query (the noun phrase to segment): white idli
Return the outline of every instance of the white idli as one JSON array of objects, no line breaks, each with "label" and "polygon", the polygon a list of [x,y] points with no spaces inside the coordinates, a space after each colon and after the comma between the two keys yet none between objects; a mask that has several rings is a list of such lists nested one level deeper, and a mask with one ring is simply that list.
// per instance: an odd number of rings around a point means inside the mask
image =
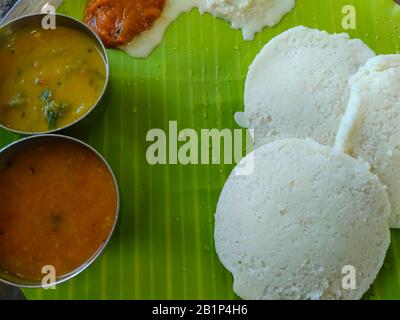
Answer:
[{"label": "white idli", "polygon": [[[231,175],[225,185],[219,200],[216,213],[215,238],[216,249],[222,263],[234,275],[234,292],[243,299],[359,299],[370,287],[382,265],[390,240],[388,221],[390,206],[385,190],[377,177],[370,172],[367,164],[328,147],[320,145],[311,140],[288,139],[259,147],[254,153],[255,167],[254,173],[248,176]],[[356,290],[345,290],[342,286],[343,268],[348,265],[354,266],[356,271]]]},{"label": "white idli", "polygon": [[345,111],[349,95],[348,80],[369,58],[374,56],[374,52],[358,39],[350,40],[348,34],[337,34],[331,35],[326,32],[300,26],[289,30],[277,36],[268,43],[256,57],[249,70],[245,86],[245,111],[236,115],[236,121],[243,127],[255,129],[255,141],[257,146],[271,142],[278,138],[311,138],[322,144],[333,145],[340,121]]},{"label": "white idli", "polygon": [[370,59],[350,81],[351,89],[351,95],[346,114],[343,119],[337,137],[337,148],[347,152],[356,157],[360,157],[371,163],[373,172],[377,173],[383,184],[387,186],[387,190],[392,208],[392,213],[389,223],[392,228],[400,228],[400,55],[385,55]]}]

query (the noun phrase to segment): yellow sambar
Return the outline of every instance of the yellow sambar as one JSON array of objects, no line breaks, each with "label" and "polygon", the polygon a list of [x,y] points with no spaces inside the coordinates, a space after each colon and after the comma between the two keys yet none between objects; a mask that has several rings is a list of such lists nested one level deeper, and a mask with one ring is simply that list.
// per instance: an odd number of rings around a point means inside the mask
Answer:
[{"label": "yellow sambar", "polygon": [[106,83],[106,70],[105,63],[101,54],[95,43],[86,35],[76,30],[64,27],[58,27],[53,30],[45,30],[38,28],[21,30],[0,42],[0,123],[11,129],[29,133],[44,132],[62,128],[83,117],[99,99]]}]

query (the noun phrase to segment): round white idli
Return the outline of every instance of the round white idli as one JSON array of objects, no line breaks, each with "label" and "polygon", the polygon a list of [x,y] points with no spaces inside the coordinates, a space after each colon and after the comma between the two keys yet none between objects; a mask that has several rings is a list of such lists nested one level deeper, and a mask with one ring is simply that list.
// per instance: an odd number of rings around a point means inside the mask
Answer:
[{"label": "round white idli", "polygon": [[371,163],[372,171],[378,174],[383,184],[387,186],[387,190],[392,208],[392,214],[389,221],[390,226],[394,228],[400,228],[400,55],[385,55],[370,59],[350,81],[351,89],[351,95],[346,114],[343,119],[337,137],[337,148],[347,152],[356,157],[360,157]]},{"label": "round white idli", "polygon": [[345,111],[349,96],[348,79],[371,57],[376,55],[359,39],[350,40],[348,34],[337,34],[331,35],[326,32],[300,26],[289,30],[277,36],[268,43],[256,57],[249,70],[245,85],[245,112],[236,114],[236,121],[243,127],[255,129],[255,141],[257,146],[271,142],[278,138],[311,138],[322,144],[333,145],[340,121]]},{"label": "round white idli", "polygon": [[[254,154],[255,168],[250,176],[231,175],[225,185],[219,200],[216,213],[215,238],[216,249],[222,263],[234,275],[234,292],[243,299],[359,299],[367,291],[381,267],[390,241],[388,222],[390,207],[386,193],[378,178],[370,172],[367,164],[328,147],[320,145],[311,140],[288,139],[274,142],[256,149]],[[356,269],[356,290],[347,290],[342,287],[343,267],[350,265]],[[239,166],[249,160],[250,154]]]}]

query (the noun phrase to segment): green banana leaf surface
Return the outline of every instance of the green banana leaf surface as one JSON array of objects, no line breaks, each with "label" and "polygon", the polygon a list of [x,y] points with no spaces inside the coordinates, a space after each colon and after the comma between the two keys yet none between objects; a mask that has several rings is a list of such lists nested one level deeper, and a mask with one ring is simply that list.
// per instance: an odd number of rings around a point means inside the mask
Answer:
[{"label": "green banana leaf surface", "polygon": [[[255,56],[270,39],[289,28],[299,25],[322,29],[332,33],[348,32],[352,38],[360,38],[379,54],[400,53],[400,6],[392,0],[297,0],[296,7],[275,28],[266,28],[251,41],[244,41],[240,30],[232,30],[228,23],[207,14],[201,15],[197,9],[178,18],[168,29],[161,45],[147,59],[135,59],[118,50],[108,50],[111,71],[110,84],[102,104],[106,110],[91,127],[74,135],[89,143],[103,154],[114,170],[120,185],[121,197],[120,221],[109,245],[99,259],[83,273],[53,290],[24,290],[29,299],[237,299],[232,289],[233,277],[220,263],[215,251],[213,236],[215,209],[220,192],[234,165],[149,165],[146,159],[146,150],[151,143],[145,141],[148,130],[159,128],[168,132],[169,121],[177,121],[179,129],[192,128],[198,132],[202,129],[238,128],[232,115],[243,110],[243,89],[248,68]],[[365,299],[400,299],[400,230],[394,230],[388,256],[378,278],[367,294]],[[82,19],[86,0],[66,0],[58,12]],[[358,27],[354,30],[344,30],[342,26],[342,7],[351,4],[356,8]],[[5,146],[21,137],[0,130],[0,147]]]}]

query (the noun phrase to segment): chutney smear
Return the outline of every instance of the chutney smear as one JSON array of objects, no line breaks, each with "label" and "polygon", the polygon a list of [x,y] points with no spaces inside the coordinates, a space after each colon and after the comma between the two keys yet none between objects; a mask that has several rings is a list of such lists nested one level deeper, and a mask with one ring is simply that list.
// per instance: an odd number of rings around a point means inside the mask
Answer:
[{"label": "chutney smear", "polygon": [[156,20],[160,17],[164,8],[166,0],[90,0],[87,5],[85,12],[85,22],[101,39],[106,47],[113,48],[129,43],[139,34],[151,28]]}]

